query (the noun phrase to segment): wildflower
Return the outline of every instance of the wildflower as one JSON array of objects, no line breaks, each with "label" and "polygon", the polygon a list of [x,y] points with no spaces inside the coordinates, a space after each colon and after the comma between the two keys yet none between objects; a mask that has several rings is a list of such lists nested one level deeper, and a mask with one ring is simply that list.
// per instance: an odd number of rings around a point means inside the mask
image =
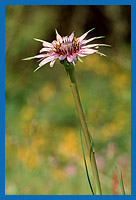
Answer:
[{"label": "wildflower", "polygon": [[[82,62],[81,57],[84,57],[94,53],[98,53],[101,55],[105,55],[98,51],[99,46],[108,46],[110,45],[102,44],[87,44],[97,39],[101,38],[104,36],[89,38],[91,39],[85,40],[85,39],[89,32],[93,30],[92,28],[91,30],[85,33],[81,36],[77,38],[76,38],[72,32],[70,36],[61,37],[57,31],[56,29],[56,40],[55,40],[51,43],[42,40],[36,39],[34,40],[42,42],[43,46],[44,47],[40,50],[40,54],[33,57],[27,58],[23,60],[30,60],[34,58],[40,58],[40,60],[39,67],[34,71],[36,71],[41,68],[41,67],[47,63],[50,63],[50,67],[53,67],[54,63],[58,58],[62,64],[64,64],[68,76],[69,76],[70,80],[70,84],[77,110],[80,121],[84,136],[90,160],[94,182],[95,183],[93,187],[92,186],[89,176],[85,159],[84,150],[83,152],[85,164],[86,172],[91,192],[94,196],[94,194],[102,195],[101,186],[95,156],[95,152],[93,146],[93,140],[91,135],[90,134],[85,117],[82,106],[78,90],[75,74],[75,64],[78,60]],[[57,178],[60,182],[61,178],[65,176],[64,172],[60,170],[56,170],[54,173],[54,178]],[[66,149],[66,145],[62,145],[63,150]],[[76,141],[75,139],[71,141],[73,142],[74,140],[74,146]],[[71,142],[67,143],[71,145]],[[68,154],[69,156],[69,152],[72,153],[69,150]]]},{"label": "wildflower", "polygon": [[94,28],[89,31],[85,33],[81,36],[77,38],[74,36],[74,32],[68,37],[69,36],[61,37],[57,30],[56,31],[56,40],[55,40],[51,43],[38,39],[34,38],[34,40],[42,42],[43,47],[40,51],[41,54],[37,55],[33,57],[22,59],[25,60],[30,60],[34,58],[40,58],[40,60],[39,67],[34,71],[36,71],[44,65],[50,62],[50,67],[53,67],[54,63],[58,58],[61,62],[64,61],[69,64],[70,63],[75,65],[75,64],[78,60],[82,62],[81,58],[79,57],[84,57],[94,53],[98,53],[101,55],[105,55],[98,51],[99,46],[108,46],[110,45],[102,44],[87,44],[89,43],[96,39],[102,38],[105,36],[95,37],[91,38],[87,40],[85,40],[85,38],[88,34],[90,31],[94,30]]}]

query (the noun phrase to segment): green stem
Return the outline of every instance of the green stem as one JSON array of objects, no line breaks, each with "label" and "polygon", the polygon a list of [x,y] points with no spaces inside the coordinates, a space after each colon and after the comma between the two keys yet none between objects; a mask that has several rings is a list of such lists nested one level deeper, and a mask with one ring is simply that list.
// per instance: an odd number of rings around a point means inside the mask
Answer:
[{"label": "green stem", "polygon": [[70,85],[73,95],[76,107],[80,121],[82,129],[84,134],[85,140],[87,147],[90,159],[91,166],[93,175],[93,177],[95,185],[95,191],[96,195],[102,195],[101,187],[99,177],[97,166],[95,158],[95,152],[93,151],[92,142],[90,136],[90,135],[85,117],[81,103],[80,98],[76,81],[75,74],[75,68],[72,64],[71,66],[65,66],[65,68],[70,78]]}]

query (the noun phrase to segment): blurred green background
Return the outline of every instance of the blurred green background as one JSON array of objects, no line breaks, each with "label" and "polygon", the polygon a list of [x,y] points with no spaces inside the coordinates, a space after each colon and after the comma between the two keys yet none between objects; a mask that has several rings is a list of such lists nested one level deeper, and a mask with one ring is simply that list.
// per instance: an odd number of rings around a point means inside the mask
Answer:
[{"label": "blurred green background", "polygon": [[131,146],[131,83],[131,46],[130,42],[131,30],[131,6],[41,6],[7,5],[5,9],[6,14],[5,19],[6,40],[5,45],[6,65],[5,72],[6,120],[5,145],[6,151],[6,155],[5,159],[6,167],[5,191],[6,195],[59,195],[57,194],[77,195],[90,194],[83,161],[79,129],[79,123],[71,91],[69,85],[69,81],[63,66],[57,61],[54,67],[50,68],[48,64],[34,74],[33,71],[38,65],[37,60],[27,61],[22,61],[23,58],[37,55],[42,46],[41,43],[33,40],[35,37],[50,42],[55,39],[55,27],[62,36],[68,35],[74,30],[77,37],[95,26],[95,30],[89,34],[88,38],[96,36],[105,35],[105,39],[96,40],[100,43],[111,44],[112,48],[101,47],[100,51],[106,54],[106,58],[95,54],[87,57],[83,58],[84,63],[77,62],[76,67],[76,73],[82,102],[88,123],[90,129],[94,138],[97,161],[104,194],[120,194],[120,191],[115,170],[115,163],[120,171],[122,170],[126,193],[131,195],[131,168],[130,164]]}]

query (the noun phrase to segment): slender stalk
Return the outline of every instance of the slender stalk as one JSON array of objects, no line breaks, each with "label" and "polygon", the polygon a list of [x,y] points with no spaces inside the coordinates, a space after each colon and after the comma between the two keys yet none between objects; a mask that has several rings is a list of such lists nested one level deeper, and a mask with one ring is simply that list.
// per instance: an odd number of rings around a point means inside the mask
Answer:
[{"label": "slender stalk", "polygon": [[97,166],[95,158],[95,152],[93,151],[92,142],[90,136],[90,135],[85,117],[81,103],[80,98],[76,81],[75,74],[75,69],[74,65],[70,65],[72,66],[65,66],[65,67],[70,79],[70,85],[73,95],[73,96],[75,103],[78,114],[80,121],[83,132],[85,139],[85,140],[87,147],[90,159],[91,166],[94,180],[95,186],[95,191],[96,195],[102,195],[101,187],[99,177]]}]

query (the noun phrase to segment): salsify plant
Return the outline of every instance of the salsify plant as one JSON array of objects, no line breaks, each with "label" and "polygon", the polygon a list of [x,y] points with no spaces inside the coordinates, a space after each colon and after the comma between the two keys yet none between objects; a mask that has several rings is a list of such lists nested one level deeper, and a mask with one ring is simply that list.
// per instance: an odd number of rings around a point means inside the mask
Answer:
[{"label": "salsify plant", "polygon": [[[30,60],[35,58],[39,59],[39,65],[36,69],[35,71],[36,71],[46,64],[50,62],[50,67],[53,67],[56,60],[59,59],[61,63],[62,64],[63,64],[69,77],[70,81],[70,85],[73,95],[74,100],[78,114],[84,137],[89,157],[92,174],[94,183],[93,186],[90,180],[86,162],[85,157],[84,150],[83,150],[83,154],[85,165],[87,176],[91,191],[93,195],[102,195],[101,185],[100,182],[98,170],[95,157],[95,152],[93,146],[94,141],[93,143],[92,135],[90,134],[81,103],[75,75],[75,64],[79,61],[83,62],[80,58],[96,53],[105,56],[103,53],[99,52],[99,47],[102,46],[109,46],[111,45],[95,43],[97,44],[90,44],[90,42],[102,38],[105,36],[93,37],[89,39],[85,39],[89,32],[95,29],[93,28],[81,36],[77,38],[74,36],[74,32],[72,32],[70,36],[61,37],[59,33],[55,29],[56,33],[56,40],[55,40],[51,43],[50,43],[46,41],[34,38],[34,40],[41,42],[43,46],[40,51],[40,54],[39,54],[35,56],[23,59],[24,60]],[[83,149],[82,136],[81,137],[81,141],[82,149]]]},{"label": "salsify plant", "polygon": [[43,47],[40,51],[40,54],[35,56],[23,59],[24,60],[30,60],[36,58],[40,59],[39,67],[34,71],[36,71],[46,64],[50,62],[50,67],[53,67],[56,60],[58,59],[65,62],[65,65],[75,65],[75,64],[78,60],[82,62],[81,58],[79,57],[84,57],[90,54],[96,53],[106,56],[98,51],[99,46],[108,46],[110,45],[102,44],[90,44],[88,45],[86,44],[96,39],[102,38],[105,36],[94,37],[87,40],[84,40],[90,31],[94,30],[94,28],[90,30],[82,35],[81,37],[77,38],[74,36],[74,32],[68,37],[69,36],[61,37],[58,33],[56,29],[56,39],[51,43],[38,39],[34,38],[34,40],[41,42],[42,42]]}]

